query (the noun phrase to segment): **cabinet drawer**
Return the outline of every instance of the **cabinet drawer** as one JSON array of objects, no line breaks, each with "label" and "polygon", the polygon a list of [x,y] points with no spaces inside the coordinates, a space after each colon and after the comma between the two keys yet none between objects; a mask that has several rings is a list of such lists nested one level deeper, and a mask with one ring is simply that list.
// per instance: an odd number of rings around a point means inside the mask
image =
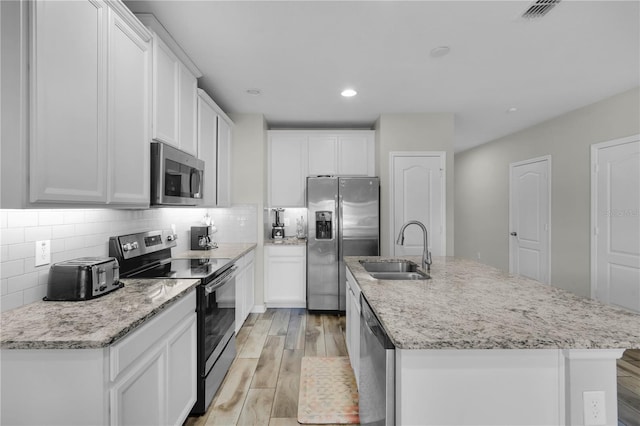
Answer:
[{"label": "cabinet drawer", "polygon": [[118,375],[122,372],[144,353],[152,348],[160,339],[174,328],[184,317],[193,313],[196,307],[196,295],[194,289],[189,294],[178,301],[166,310],[150,320],[138,329],[128,335],[120,341],[110,347],[110,380],[115,380]]},{"label": "cabinet drawer", "polygon": [[286,257],[305,256],[306,250],[306,246],[267,246],[268,255],[272,257]]}]

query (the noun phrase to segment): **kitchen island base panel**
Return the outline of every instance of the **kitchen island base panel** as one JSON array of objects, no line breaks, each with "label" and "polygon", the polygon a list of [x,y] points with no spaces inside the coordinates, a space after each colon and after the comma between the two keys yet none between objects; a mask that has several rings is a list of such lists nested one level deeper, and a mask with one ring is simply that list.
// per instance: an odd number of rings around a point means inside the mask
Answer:
[{"label": "kitchen island base panel", "polygon": [[476,425],[480,424],[503,425],[563,425],[584,424],[582,394],[586,391],[605,391],[606,424],[617,425],[617,413],[616,360],[622,356],[623,350],[543,349],[521,350],[501,349],[479,350],[396,350],[396,424],[445,425]]}]

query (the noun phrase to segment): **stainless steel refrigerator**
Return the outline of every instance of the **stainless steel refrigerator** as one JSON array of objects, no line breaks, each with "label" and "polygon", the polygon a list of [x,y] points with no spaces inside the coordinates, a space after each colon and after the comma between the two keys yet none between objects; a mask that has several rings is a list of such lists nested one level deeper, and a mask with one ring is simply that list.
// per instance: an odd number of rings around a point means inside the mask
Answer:
[{"label": "stainless steel refrigerator", "polygon": [[379,179],[375,177],[307,177],[307,186],[308,237],[307,246],[307,310],[345,311],[346,305],[345,291],[346,287],[346,273],[343,256],[379,256]]}]

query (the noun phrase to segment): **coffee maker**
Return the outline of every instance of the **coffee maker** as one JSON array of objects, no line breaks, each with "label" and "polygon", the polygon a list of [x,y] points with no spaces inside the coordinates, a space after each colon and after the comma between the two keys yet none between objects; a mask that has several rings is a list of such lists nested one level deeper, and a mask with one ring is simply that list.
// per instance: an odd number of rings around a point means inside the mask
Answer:
[{"label": "coffee maker", "polygon": [[276,208],[278,209],[273,209],[275,213],[275,220],[272,226],[272,239],[282,239],[285,237],[284,224],[281,220],[281,215],[285,210],[281,208]]},{"label": "coffee maker", "polygon": [[217,244],[213,240],[214,226],[191,226],[191,250],[208,250],[212,249],[217,248]]}]

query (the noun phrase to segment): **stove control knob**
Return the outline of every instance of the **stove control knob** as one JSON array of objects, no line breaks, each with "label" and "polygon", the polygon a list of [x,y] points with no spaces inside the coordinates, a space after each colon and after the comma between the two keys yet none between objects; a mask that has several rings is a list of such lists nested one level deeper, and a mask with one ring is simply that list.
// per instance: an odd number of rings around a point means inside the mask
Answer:
[{"label": "stove control knob", "polygon": [[138,249],[139,245],[138,246],[138,242],[132,242],[131,245],[131,249],[133,250]]},{"label": "stove control knob", "polygon": [[125,243],[127,244],[123,244],[122,247],[123,251],[126,252],[132,249],[132,245],[129,243]]}]

